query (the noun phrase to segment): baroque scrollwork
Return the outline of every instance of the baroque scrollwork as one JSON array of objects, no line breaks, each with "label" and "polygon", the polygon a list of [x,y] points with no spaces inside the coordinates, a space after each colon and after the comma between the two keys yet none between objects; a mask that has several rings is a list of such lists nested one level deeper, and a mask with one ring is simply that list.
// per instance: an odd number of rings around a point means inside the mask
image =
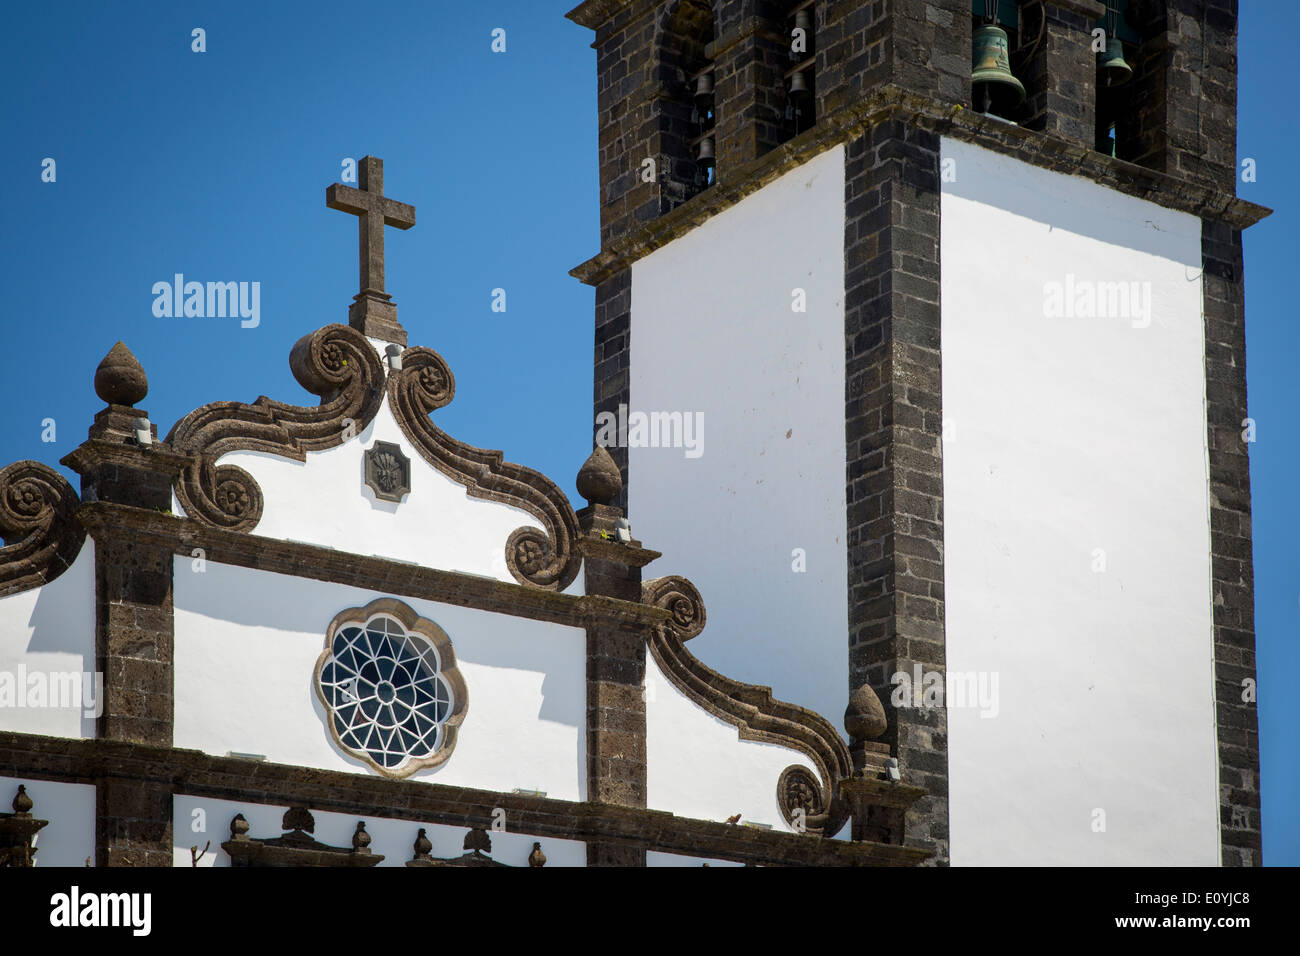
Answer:
[{"label": "baroque scrollwork", "polygon": [[26,460],[11,464],[0,470],[0,533],[8,544],[0,549],[0,596],[16,593],[51,582],[72,565],[84,541],[85,531],[74,516],[80,502],[76,492],[64,477],[47,466],[36,461]]},{"label": "baroque scrollwork", "polygon": [[260,397],[254,403],[216,402],[200,407],[177,422],[165,440],[175,451],[193,456],[195,461],[183,470],[174,490],[187,515],[214,527],[247,532],[256,526],[263,512],[263,494],[251,474],[235,465],[217,465],[218,458],[233,451],[259,451],[302,461],[307,452],[332,448],[359,434],[376,415],[382,403],[384,370],[373,348],[361,333],[345,325],[330,324],[300,339],[291,350],[290,365],[296,379],[306,390],[321,397],[318,407],[296,406]]},{"label": "baroque scrollwork", "polygon": [[[685,642],[701,633],[706,623],[705,604],[692,582],[680,576],[668,576],[643,582],[642,602],[670,610],[670,620],[657,628],[650,642],[651,651],[661,670],[675,686],[705,710],[736,726],[742,739],[759,740],[794,749],[808,756],[817,768],[817,776],[800,767],[806,776],[794,775],[789,769],[778,783],[778,800],[801,799],[806,832],[835,835],[848,819],[847,807],[838,798],[838,783],[853,772],[849,749],[830,721],[807,708],[773,699],[770,688],[735,681],[709,668],[685,648]],[[792,780],[817,789],[816,800],[792,789]]]},{"label": "baroque scrollwork", "polygon": [[563,591],[574,580],[582,562],[576,546],[579,531],[576,516],[567,498],[549,478],[527,467],[504,461],[501,451],[481,449],[453,438],[434,425],[429,414],[451,403],[455,388],[454,377],[442,357],[430,349],[415,346],[402,353],[402,369],[391,372],[387,384],[391,409],[407,439],[435,469],[466,486],[469,495],[503,503],[525,510],[539,519],[543,529],[526,526],[513,531],[506,543],[506,565],[520,584]]}]

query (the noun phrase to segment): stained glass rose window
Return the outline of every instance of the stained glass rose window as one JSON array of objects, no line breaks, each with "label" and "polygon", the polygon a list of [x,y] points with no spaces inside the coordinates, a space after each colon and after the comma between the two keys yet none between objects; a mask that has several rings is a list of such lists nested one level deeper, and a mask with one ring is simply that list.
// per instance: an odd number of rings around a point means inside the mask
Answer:
[{"label": "stained glass rose window", "polygon": [[317,663],[315,684],[333,739],[346,753],[365,761],[387,776],[404,777],[421,768],[437,766],[450,756],[467,704],[467,692],[456,665],[450,639],[436,623],[419,617],[408,605],[392,599],[381,599],[361,608],[344,611],[330,624],[325,647]]}]

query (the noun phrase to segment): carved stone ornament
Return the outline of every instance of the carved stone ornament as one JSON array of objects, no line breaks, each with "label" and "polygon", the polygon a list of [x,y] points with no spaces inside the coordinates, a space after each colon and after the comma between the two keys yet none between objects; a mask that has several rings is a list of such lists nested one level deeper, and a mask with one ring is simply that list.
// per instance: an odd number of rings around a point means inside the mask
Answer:
[{"label": "carved stone ornament", "polygon": [[398,502],[411,491],[411,462],[398,445],[378,440],[364,455],[365,481],[379,500]]},{"label": "carved stone ornament", "polygon": [[390,372],[387,385],[390,407],[407,440],[427,462],[443,474],[466,486],[469,495],[502,503],[527,511],[541,522],[543,529],[527,526],[515,530],[506,541],[506,563],[513,577],[521,584],[561,591],[570,585],[580,569],[582,558],[575,544],[580,534],[577,519],[569,500],[549,478],[524,466],[504,461],[501,451],[481,449],[453,438],[434,425],[429,414],[451,403],[455,389],[454,377],[442,357],[431,349],[416,347],[403,352],[401,369]]},{"label": "carved stone ornament", "polygon": [[0,532],[6,543],[0,550],[0,596],[16,593],[50,583],[63,573],[75,560],[85,539],[85,531],[74,516],[80,503],[77,494],[65,478],[44,464],[29,460],[16,462],[0,470]]},{"label": "carved stone ornament", "polygon": [[339,324],[325,326],[299,340],[291,350],[290,365],[296,379],[306,389],[322,398],[318,407],[295,406],[260,397],[254,403],[218,402],[202,406],[178,421],[165,440],[174,451],[192,456],[194,462],[183,470],[174,490],[186,515],[210,526],[235,531],[249,531],[257,525],[263,510],[263,494],[252,476],[238,466],[217,464],[223,455],[236,451],[258,451],[303,462],[307,452],[329,449],[355,437],[372,421],[382,404],[384,369],[373,347],[358,330]]},{"label": "carved stone ornament", "polygon": [[37,833],[47,825],[49,821],[33,818],[31,811],[34,804],[24,785],[20,785],[12,802],[13,813],[0,813],[0,868],[29,868],[34,866],[37,849],[33,842]]},{"label": "carved stone ornament", "polygon": [[307,808],[293,807],[284,814],[282,825],[284,832],[280,837],[263,839],[248,836],[249,825],[242,814],[237,814],[231,821],[231,839],[221,845],[231,858],[233,867],[369,867],[377,865],[385,858],[368,850],[370,839],[363,822],[359,821],[350,847],[336,847],[319,842],[310,835],[314,830],[314,820]]},{"label": "carved stone ornament", "polygon": [[[838,784],[853,772],[849,750],[838,732],[828,719],[809,709],[774,699],[768,687],[743,683],[721,675],[697,659],[683,645],[702,631],[707,619],[700,592],[684,577],[670,576],[643,582],[643,603],[668,609],[672,616],[666,624],[657,628],[650,641],[651,652],[666,677],[694,702],[713,715],[737,727],[741,739],[769,742],[802,752],[812,760],[818,771],[821,806],[830,808],[807,820],[807,831],[834,836],[848,820],[848,806],[838,798]],[[778,801],[786,788],[778,784]],[[809,771],[807,780],[818,781]]]},{"label": "carved stone ornament", "polygon": [[803,765],[793,765],[786,768],[778,778],[777,791],[778,803],[783,819],[798,832],[821,833],[821,827],[812,825],[824,817],[825,800],[821,785],[814,773]]},{"label": "carved stone ornament", "polygon": [[418,770],[438,767],[450,757],[455,747],[458,728],[467,713],[468,695],[449,637],[435,622],[422,618],[404,602],[389,597],[341,612],[329,625],[324,649],[316,662],[314,684],[332,739],[341,750],[389,778],[405,778]]},{"label": "carved stone ornament", "polygon": [[425,829],[420,829],[415,846],[415,854],[412,860],[406,862],[406,867],[509,867],[509,865],[490,858],[491,840],[486,830],[479,828],[472,828],[466,836],[462,847],[468,852],[459,857],[449,858],[435,858],[430,855],[431,845],[425,836]]}]

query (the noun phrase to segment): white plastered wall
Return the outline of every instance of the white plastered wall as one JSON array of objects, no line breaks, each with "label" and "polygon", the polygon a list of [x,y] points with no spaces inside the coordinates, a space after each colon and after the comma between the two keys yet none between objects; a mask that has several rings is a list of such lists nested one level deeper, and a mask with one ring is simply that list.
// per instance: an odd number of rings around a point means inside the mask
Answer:
[{"label": "white plastered wall", "polygon": [[[28,706],[28,702],[40,703],[40,697],[28,697],[26,693],[38,681],[47,689],[56,686],[55,681],[77,677],[79,687],[87,679],[93,688],[93,673],[95,669],[94,544],[88,537],[71,567],[48,585],[0,598],[0,671],[15,693],[13,703],[0,704],[0,730],[74,738],[95,737],[94,707],[57,705],[50,693],[45,694],[46,706]],[[83,696],[82,705],[94,697],[92,689],[90,697]]]},{"label": "white plastered wall", "polygon": [[[836,146],[632,265],[630,399],[632,412],[677,411],[704,416],[702,455],[688,459],[683,448],[630,448],[629,515],[635,536],[664,554],[661,573],[681,573],[697,585],[708,610],[708,626],[690,647],[703,662],[736,680],[772,686],[775,697],[811,708],[838,724],[847,702],[847,649],[844,381],[844,149]],[[806,312],[794,312],[796,288],[806,295]],[[807,571],[794,571],[800,548]]]},{"label": "white plastered wall", "polygon": [[[982,717],[978,708],[948,708],[951,860],[962,864],[1215,864],[1219,861],[1200,241],[1200,221],[1067,175],[1052,173],[954,140],[941,147],[956,180],[943,185],[941,230],[946,634],[949,672],[998,675],[998,716]],[[1118,317],[1048,317],[1046,283],[1085,282],[1150,282],[1150,323],[1139,309]]]},{"label": "white plastered wall", "polygon": [[[327,627],[337,613],[387,595],[334,584],[206,562],[205,571],[195,572],[192,560],[178,556],[175,563],[175,746],[221,755],[231,752],[262,754],[274,762],[360,773],[374,773],[367,764],[344,754],[332,741],[313,685],[315,662],[323,649]],[[394,595],[443,628],[451,639],[470,700],[452,757],[439,768],[417,771],[412,779],[509,792],[516,788],[545,791],[552,799],[583,800],[586,792],[585,743],[585,631],[575,628]]]},{"label": "white plastered wall", "polygon": [[[206,853],[197,862],[198,867],[230,867],[231,859],[220,845],[229,839],[229,823],[238,812],[249,822],[249,837],[262,839],[282,836],[282,818],[288,807],[208,799],[178,793],[174,798],[174,866],[193,866],[192,846],[201,851],[210,843]],[[424,827],[435,858],[452,858],[464,855],[463,843],[469,828],[435,825],[422,822],[311,811],[315,822],[314,840],[333,846],[350,847],[358,820],[365,819],[367,833],[371,836],[370,851],[385,857],[377,866],[402,866],[413,857],[413,847],[419,828]],[[490,831],[492,860],[518,867],[525,867],[534,842],[540,842],[547,861],[545,866],[580,867],[586,866],[586,843],[510,832],[507,816],[504,831]]]}]

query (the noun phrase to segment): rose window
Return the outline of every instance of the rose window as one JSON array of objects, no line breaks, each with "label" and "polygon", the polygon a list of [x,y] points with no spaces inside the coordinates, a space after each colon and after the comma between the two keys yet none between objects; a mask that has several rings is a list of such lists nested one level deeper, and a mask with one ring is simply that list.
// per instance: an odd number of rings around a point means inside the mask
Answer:
[{"label": "rose window", "polygon": [[419,768],[434,766],[446,760],[454,746],[456,729],[464,715],[467,695],[455,663],[450,641],[438,625],[423,619],[403,603],[384,598],[362,609],[345,612],[331,625],[326,647],[317,664],[316,689],[325,710],[332,735],[339,747],[389,776],[405,776]]}]

